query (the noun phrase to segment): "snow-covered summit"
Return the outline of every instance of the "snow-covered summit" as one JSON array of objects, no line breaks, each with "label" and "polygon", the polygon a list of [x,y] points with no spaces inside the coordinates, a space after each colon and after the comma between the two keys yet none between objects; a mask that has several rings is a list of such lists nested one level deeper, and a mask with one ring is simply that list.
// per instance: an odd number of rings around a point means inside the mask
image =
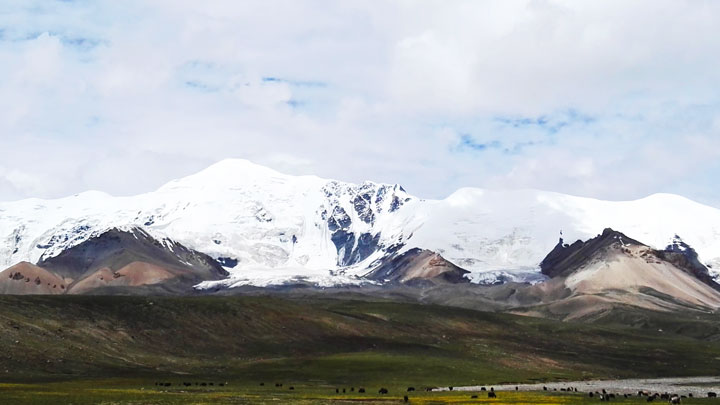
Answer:
[{"label": "snow-covered summit", "polygon": [[286,184],[290,182],[309,185],[323,183],[327,181],[315,176],[292,176],[284,174],[244,159],[226,159],[216,163],[197,173],[170,182],[159,188],[158,192],[170,192],[183,189],[189,189],[193,191],[208,190],[227,191],[250,185],[269,183]]},{"label": "snow-covered summit", "polygon": [[453,263],[470,271],[471,280],[482,281],[537,278],[539,273],[538,264],[557,242],[560,230],[567,241],[590,238],[611,227],[657,248],[664,248],[678,235],[697,252],[704,263],[720,267],[720,211],[674,195],[658,194],[634,201],[612,202],[533,190],[499,191],[464,188],[443,200],[423,200],[410,195],[401,186],[368,182],[354,184],[311,176],[290,176],[245,160],[232,159],[219,162],[200,172],[168,183],[156,191],[130,197],[114,197],[96,191],[54,200],[31,199],[0,204],[0,263],[6,267],[21,261],[35,262],[55,255],[111,228],[141,227],[160,239],[167,237],[218,259],[232,274],[226,285],[256,284],[263,285],[295,280],[305,280],[323,285],[358,282],[387,256],[418,248],[434,251]]}]

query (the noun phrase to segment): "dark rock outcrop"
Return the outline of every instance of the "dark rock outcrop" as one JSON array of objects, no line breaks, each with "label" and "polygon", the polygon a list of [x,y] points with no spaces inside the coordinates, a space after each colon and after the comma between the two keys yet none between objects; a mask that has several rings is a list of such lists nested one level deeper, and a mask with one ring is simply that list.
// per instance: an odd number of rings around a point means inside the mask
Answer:
[{"label": "dark rock outcrop", "polygon": [[671,263],[682,270],[688,273],[717,290],[720,291],[720,284],[714,281],[708,270],[708,268],[699,261],[697,252],[682,240],[677,234],[671,244],[661,251],[656,251],[656,255],[661,259]]}]

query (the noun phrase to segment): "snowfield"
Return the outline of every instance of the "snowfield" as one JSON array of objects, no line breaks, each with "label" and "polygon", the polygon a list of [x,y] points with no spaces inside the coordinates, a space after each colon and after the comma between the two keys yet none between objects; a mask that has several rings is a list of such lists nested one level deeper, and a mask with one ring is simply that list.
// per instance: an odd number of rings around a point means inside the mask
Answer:
[{"label": "snowfield", "polygon": [[244,160],[224,160],[196,174],[170,182],[154,192],[128,197],[116,197],[94,191],[54,200],[31,199],[0,203],[0,262],[5,268],[21,261],[37,262],[112,228],[142,227],[158,239],[169,238],[220,260],[231,274],[228,280],[197,286],[203,288],[249,285],[263,286],[291,282],[305,282],[325,286],[365,283],[364,276],[385,257],[417,247],[434,251],[470,272],[469,277],[473,282],[540,281],[538,264],[562,236],[566,242],[593,237],[609,226],[655,248],[665,248],[676,236],[695,249],[717,278],[720,267],[720,210],[675,195],[657,194],[635,201],[611,202],[534,190],[498,191],[464,188],[441,200],[424,200],[409,194],[399,186],[367,182],[358,185],[310,176],[288,176]]}]

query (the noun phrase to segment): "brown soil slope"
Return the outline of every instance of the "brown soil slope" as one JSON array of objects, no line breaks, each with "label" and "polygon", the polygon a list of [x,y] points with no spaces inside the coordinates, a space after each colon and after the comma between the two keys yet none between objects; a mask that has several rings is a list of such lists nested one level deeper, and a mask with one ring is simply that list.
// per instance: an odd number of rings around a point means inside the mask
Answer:
[{"label": "brown soil slope", "polygon": [[101,269],[72,285],[68,292],[72,294],[81,294],[89,292],[96,289],[112,287],[128,287],[149,286],[161,283],[172,279],[176,277],[172,272],[159,266],[144,262],[133,262],[117,271],[113,271],[106,267]]},{"label": "brown soil slope", "polygon": [[410,250],[387,261],[365,276],[370,279],[392,284],[400,283],[405,284],[432,285],[442,283],[465,283],[470,281],[463,276],[469,272],[444,259],[441,255],[431,251],[416,248]]}]

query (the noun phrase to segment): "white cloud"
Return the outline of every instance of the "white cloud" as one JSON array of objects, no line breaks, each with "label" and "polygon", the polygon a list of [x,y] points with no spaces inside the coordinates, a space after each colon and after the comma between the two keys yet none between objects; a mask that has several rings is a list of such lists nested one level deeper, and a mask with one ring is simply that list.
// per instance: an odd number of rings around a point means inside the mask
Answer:
[{"label": "white cloud", "polygon": [[284,171],[357,181],[368,179],[402,183],[412,192],[425,197],[443,197],[460,186],[533,187],[603,198],[634,198],[657,191],[679,192],[720,206],[720,191],[709,192],[720,148],[720,67],[719,3],[695,1],[458,1],[341,1],[226,1],[169,1],[87,2],[9,1],[0,8],[0,111],[0,147],[5,174],[0,180],[0,199],[61,196],[93,188],[117,194],[141,193],[225,157],[245,157]]}]

